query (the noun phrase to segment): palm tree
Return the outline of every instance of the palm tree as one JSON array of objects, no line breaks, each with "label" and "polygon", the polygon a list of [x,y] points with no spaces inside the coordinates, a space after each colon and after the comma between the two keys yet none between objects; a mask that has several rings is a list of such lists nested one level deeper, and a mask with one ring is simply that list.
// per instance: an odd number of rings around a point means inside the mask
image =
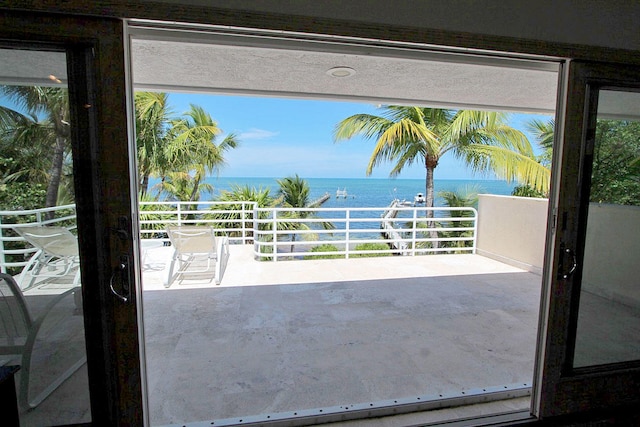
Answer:
[{"label": "palm tree", "polygon": [[[213,187],[210,183],[196,181],[189,173],[180,171],[178,172],[169,172],[158,185],[159,193],[163,193],[166,194],[166,199],[173,201],[198,201],[202,192],[213,192]],[[187,209],[195,209],[195,206],[191,206]]]},{"label": "palm tree", "polygon": [[[4,126],[12,119],[15,126],[14,143],[27,147],[36,146],[42,150],[42,155],[36,164],[38,167],[48,165],[47,182],[45,201],[45,207],[56,206],[60,186],[62,178],[65,159],[70,151],[70,126],[68,96],[67,89],[55,87],[19,86],[1,86],[0,91],[28,114],[21,114],[17,112],[9,113],[5,107],[0,119]],[[49,212],[46,216],[51,217],[54,212]]]},{"label": "palm tree", "polygon": [[167,93],[151,92],[136,92],[135,96],[136,124],[136,138],[139,184],[141,196],[143,197],[147,194],[150,175],[165,175],[170,168],[164,154],[164,149],[169,139],[170,122],[174,113],[168,102],[168,97]]},{"label": "palm tree", "polygon": [[552,119],[545,122],[540,120],[534,119],[527,126],[529,130],[534,136],[538,145],[542,150],[542,154],[536,158],[545,167],[550,168],[552,160],[554,138],[555,124],[555,120]]},{"label": "palm tree", "polygon": [[[473,187],[468,187],[460,191],[442,191],[437,194],[442,198],[445,206],[451,208],[455,207],[460,208],[477,208],[478,204],[478,189]],[[456,238],[457,237],[472,237],[473,231],[454,230],[456,229],[473,227],[473,223],[469,221],[454,220],[446,223],[446,227],[452,229],[447,231],[440,231],[439,234],[444,237]],[[452,218],[464,218],[473,216],[472,211],[464,210],[452,210],[448,212],[448,216]],[[471,246],[471,241],[452,241],[449,245],[453,247],[462,247]]]},{"label": "palm tree", "polygon": [[[205,215],[206,219],[220,220],[213,226],[219,228],[245,228],[246,222],[252,220],[253,216],[253,212],[245,212],[245,215],[242,214],[244,204],[241,202],[254,202],[258,208],[273,207],[279,201],[271,196],[269,189],[250,187],[247,185],[242,186],[234,184],[229,191],[223,191],[217,199],[217,201],[226,202],[233,202],[224,204],[214,205],[210,208],[213,213]],[[230,236],[241,236],[241,231],[226,233]],[[259,228],[263,230],[270,227],[266,224],[260,224]],[[247,231],[246,237],[253,238],[252,231]],[[266,217],[265,213],[261,213],[262,219]]]},{"label": "palm tree", "polygon": [[[280,202],[283,207],[294,208],[312,208],[316,206],[310,206],[310,189],[306,180],[302,179],[296,174],[294,177],[288,177],[278,180],[279,189],[278,194],[281,197]],[[309,230],[312,228],[302,220],[313,217],[314,213],[311,211],[300,210],[298,211],[287,211],[286,218],[293,221],[279,222],[279,226],[283,229],[295,231],[296,230]],[[291,234],[291,245],[290,252],[294,251],[294,243],[296,239],[296,232]],[[322,222],[321,225],[324,229],[334,229],[333,224],[326,222]]]},{"label": "palm tree", "polygon": [[215,139],[222,131],[208,113],[201,107],[192,104],[183,118],[173,122],[171,132],[174,136],[166,147],[165,155],[169,163],[187,171],[194,171],[192,186],[192,192],[187,200],[192,201],[198,201],[200,185],[207,175],[218,171],[225,164],[224,153],[229,150],[237,147],[239,143],[234,134],[229,134],[219,144],[215,144]]},{"label": "palm tree", "polygon": [[300,208],[307,207],[310,201],[309,195],[310,193],[310,189],[306,180],[302,179],[296,174],[294,177],[288,177],[278,180],[279,190],[278,194],[282,197],[282,205],[287,207],[296,208]]},{"label": "palm tree", "polygon": [[[202,182],[208,174],[218,171],[224,164],[224,153],[230,149],[237,147],[239,143],[235,135],[231,133],[218,144],[214,141],[222,132],[218,125],[202,107],[190,104],[190,110],[181,117],[175,117],[167,93],[140,92],[136,94],[136,133],[140,191],[142,196],[148,192],[149,176],[159,176],[162,182],[159,188],[170,193],[174,190],[179,190],[171,195],[176,198],[179,193],[179,200],[197,201],[203,188]],[[192,183],[186,183],[187,175]],[[184,192],[188,185],[190,192]],[[165,185],[166,180],[172,181]]]},{"label": "palm tree", "polygon": [[[523,133],[505,124],[507,116],[503,113],[465,110],[456,111],[440,109],[393,105],[382,107],[383,115],[358,114],[347,118],[338,123],[334,132],[334,139],[338,141],[352,138],[356,135],[362,135],[367,139],[376,138],[376,144],[367,168],[367,175],[371,174],[374,167],[386,161],[396,162],[390,174],[397,177],[405,167],[417,162],[424,164],[426,171],[425,190],[427,207],[434,207],[434,172],[442,157],[450,152],[456,157],[462,159],[474,170],[480,172],[492,171],[497,176],[508,181],[514,180],[532,185],[536,188],[547,188],[549,180],[549,171],[534,160],[530,143]],[[429,211],[426,216],[433,217],[433,212]]]},{"label": "palm tree", "polygon": [[[543,121],[535,119],[526,124],[529,132],[534,135],[536,143],[542,151],[540,155],[534,158],[544,167],[550,170],[552,161],[555,123],[554,120]],[[514,188],[511,195],[527,197],[548,197],[549,187],[542,189],[536,189],[529,185],[525,184]]]}]

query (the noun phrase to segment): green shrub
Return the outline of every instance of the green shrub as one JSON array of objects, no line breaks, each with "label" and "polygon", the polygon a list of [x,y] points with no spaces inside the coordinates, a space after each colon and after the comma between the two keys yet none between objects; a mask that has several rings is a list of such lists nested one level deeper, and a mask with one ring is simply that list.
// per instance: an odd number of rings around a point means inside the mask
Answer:
[{"label": "green shrub", "polygon": [[[353,249],[356,251],[383,250],[389,250],[389,246],[385,243],[364,243],[358,245]],[[385,253],[371,253],[351,254],[350,256],[351,258],[366,257],[375,257],[388,256],[393,255],[389,252]]]},{"label": "green shrub", "polygon": [[[339,250],[335,245],[329,244],[323,244],[318,246],[313,247],[310,252],[338,252]],[[307,255],[302,258],[304,259],[331,259],[344,258],[345,255],[337,254],[335,255]]]}]

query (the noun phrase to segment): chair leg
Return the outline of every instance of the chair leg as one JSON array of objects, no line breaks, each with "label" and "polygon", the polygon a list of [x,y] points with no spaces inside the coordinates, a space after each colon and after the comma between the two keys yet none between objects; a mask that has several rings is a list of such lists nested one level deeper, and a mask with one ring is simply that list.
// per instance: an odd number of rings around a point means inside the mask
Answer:
[{"label": "chair leg", "polygon": [[[38,250],[30,259],[27,264],[23,269],[20,276],[19,282],[19,286],[22,291],[26,290],[30,288],[34,283],[36,278],[36,274],[40,271],[42,267],[42,263],[40,261],[40,257],[44,255],[41,250]],[[29,278],[28,283],[25,283],[28,276]]]},{"label": "chair leg", "polygon": [[174,255],[171,262],[169,266],[169,269],[167,277],[165,280],[164,285],[165,288],[169,288],[171,285],[174,279],[174,277],[173,273],[176,260],[176,254],[174,254]]},{"label": "chair leg", "polygon": [[20,381],[19,406],[24,409],[32,409],[36,407],[54,391],[75,372],[86,363],[86,354],[84,354],[66,370],[52,381],[52,382],[33,398],[30,397],[29,390],[30,377],[32,369],[31,365],[34,347],[38,333],[47,316],[54,306],[64,298],[74,293],[74,289],[70,289],[59,295],[49,302],[40,315],[33,323],[30,330],[26,341],[21,359]]}]

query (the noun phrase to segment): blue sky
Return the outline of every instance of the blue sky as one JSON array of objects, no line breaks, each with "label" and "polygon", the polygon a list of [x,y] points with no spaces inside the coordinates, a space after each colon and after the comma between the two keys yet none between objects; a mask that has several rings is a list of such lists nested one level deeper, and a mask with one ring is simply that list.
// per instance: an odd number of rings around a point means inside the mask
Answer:
[{"label": "blue sky", "polygon": [[[296,174],[304,178],[365,178],[367,165],[375,142],[358,137],[337,143],[333,142],[333,129],[338,122],[354,114],[363,113],[380,114],[377,105],[336,101],[301,100],[261,97],[171,93],[168,99],[175,114],[180,115],[189,110],[189,104],[196,104],[208,111],[224,133],[220,138],[231,132],[235,133],[240,141],[239,147],[226,153],[226,164],[220,171],[220,177],[272,177],[279,178]],[[474,175],[464,164],[449,154],[443,157],[435,172],[435,179],[493,179],[491,175]],[[511,114],[510,124],[526,133],[526,123],[534,118],[546,120],[551,116],[528,114]],[[399,178],[412,179],[423,179],[425,174],[423,165],[415,164],[402,172]],[[371,178],[387,178],[393,164],[383,164],[374,169]],[[0,97],[0,104],[15,108],[7,99]]]},{"label": "blue sky", "polygon": [[[366,178],[366,167],[375,142],[357,137],[337,143],[333,142],[333,129],[338,122],[351,115],[361,113],[380,114],[376,105],[335,101],[297,100],[261,97],[229,96],[171,93],[168,98],[176,114],[181,114],[189,109],[189,104],[196,104],[208,111],[225,134],[234,132],[241,142],[239,147],[226,153],[227,164],[220,172],[220,177],[282,177],[297,174],[305,178]],[[435,172],[436,179],[453,179],[494,178],[490,176],[475,175],[462,163],[449,154],[444,156]],[[526,132],[526,123],[533,118],[545,120],[551,117],[538,115],[512,114],[509,124]],[[425,171],[422,165],[418,164],[404,170],[398,178],[424,178]],[[392,164],[384,164],[373,170],[372,178],[387,178]]]}]

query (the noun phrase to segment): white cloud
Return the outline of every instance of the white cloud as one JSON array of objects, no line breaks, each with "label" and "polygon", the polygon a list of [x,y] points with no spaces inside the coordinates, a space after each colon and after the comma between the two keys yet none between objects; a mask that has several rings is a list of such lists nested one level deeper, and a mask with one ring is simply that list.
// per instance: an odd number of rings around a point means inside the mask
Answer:
[{"label": "white cloud", "polygon": [[251,140],[262,140],[269,139],[279,134],[279,132],[275,132],[261,129],[252,128],[248,130],[240,133],[238,137],[240,141]]}]

